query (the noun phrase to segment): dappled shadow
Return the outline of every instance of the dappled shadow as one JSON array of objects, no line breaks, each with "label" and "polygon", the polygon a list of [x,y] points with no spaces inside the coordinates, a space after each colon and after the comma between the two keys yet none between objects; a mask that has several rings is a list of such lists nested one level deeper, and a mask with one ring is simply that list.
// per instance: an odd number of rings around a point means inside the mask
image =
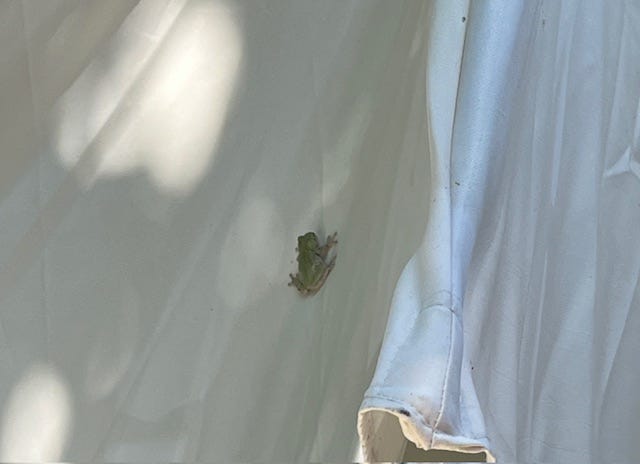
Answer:
[{"label": "dappled shadow", "polygon": [[[25,4],[25,11],[11,11],[17,19],[25,18],[31,97],[41,145],[36,165],[23,164],[24,172],[12,174],[34,188],[28,193],[39,203],[34,221],[20,233],[20,240],[10,247],[11,254],[0,262],[0,299],[3,305],[4,342],[17,351],[13,359],[45,360],[45,365],[58,365],[58,373],[68,380],[70,402],[84,406],[67,410],[78,414],[73,435],[64,435],[64,424],[59,424],[60,441],[49,446],[52,437],[43,437],[43,460],[57,460],[63,455],[91,457],[96,438],[123,404],[151,349],[139,355],[140,348],[151,345],[161,330],[162,315],[176,306],[167,293],[176,279],[190,243],[184,236],[203,231],[197,226],[180,234],[181,202],[185,201],[211,168],[216,145],[234,89],[240,62],[241,45],[234,21],[222,2],[208,4],[169,2],[162,9],[159,2],[120,2],[118,12],[77,2],[57,2],[60,8],[38,13]],[[75,57],[56,62],[57,42],[84,43],[67,49]],[[20,456],[20,441],[5,428],[3,434],[11,443],[5,447],[9,456]],[[30,339],[30,332],[38,339],[23,356],[13,334]],[[25,330],[13,321],[32,312],[38,323]],[[80,20],[99,25],[97,31],[77,27]],[[32,298],[24,298],[24,290],[39,296],[36,306]],[[217,44],[219,53],[210,53],[208,46]],[[104,417],[99,424],[91,417],[96,414]],[[11,386],[10,376],[5,376],[5,386]]]},{"label": "dappled shadow", "polygon": [[[30,182],[37,202],[30,222],[0,267],[1,316],[8,346],[21,348],[12,333],[32,333],[37,347],[19,362],[53,365],[67,392],[69,432],[46,459],[140,459],[207,460],[211,458],[307,460],[330,448],[336,460],[348,459],[354,445],[356,412],[363,390],[371,376],[395,278],[422,230],[406,232],[399,204],[415,215],[423,200],[407,194],[423,189],[412,146],[421,142],[402,138],[413,115],[421,122],[423,100],[412,101],[423,82],[424,50],[418,45],[410,69],[403,69],[405,46],[424,43],[420,23],[428,13],[420,2],[344,6],[307,2],[309,13],[303,22],[297,1],[267,2],[205,1],[149,2],[142,0],[110,13],[69,1],[32,26],[32,74],[36,116],[43,145],[36,166],[24,167],[25,182]],[[338,264],[323,295],[305,301],[285,285],[294,266],[295,236],[305,230],[322,228],[323,224],[341,225]],[[96,42],[75,52],[83,57],[66,67],[54,61],[61,58],[53,36],[75,43],[88,35]],[[102,13],[113,20],[95,36],[79,27],[81,17],[99,19]],[[14,319],[28,309],[36,323],[26,328]],[[390,234],[407,242],[375,249]],[[417,179],[413,189],[395,183],[395,177]],[[48,84],[47,73],[59,68],[67,70]],[[389,179],[383,183],[370,182],[376,177]]]},{"label": "dappled shadow", "polygon": [[0,438],[0,459],[4,462],[42,462],[54,458],[59,459],[71,434],[73,414],[70,389],[58,371],[48,364],[35,364],[26,369],[13,387],[2,408],[2,434]]}]

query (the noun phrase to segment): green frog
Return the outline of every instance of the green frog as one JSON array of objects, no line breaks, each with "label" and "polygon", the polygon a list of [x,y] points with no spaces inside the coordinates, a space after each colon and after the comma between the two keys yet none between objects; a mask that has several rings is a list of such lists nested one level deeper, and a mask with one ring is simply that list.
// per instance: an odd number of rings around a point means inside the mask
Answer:
[{"label": "green frog", "polygon": [[290,274],[291,280],[288,286],[295,286],[302,296],[310,296],[318,292],[323,285],[335,264],[336,255],[327,263],[327,257],[330,250],[338,243],[336,239],[337,232],[327,237],[326,245],[320,246],[318,236],[312,231],[298,237],[297,257],[298,267],[298,272],[296,275]]}]

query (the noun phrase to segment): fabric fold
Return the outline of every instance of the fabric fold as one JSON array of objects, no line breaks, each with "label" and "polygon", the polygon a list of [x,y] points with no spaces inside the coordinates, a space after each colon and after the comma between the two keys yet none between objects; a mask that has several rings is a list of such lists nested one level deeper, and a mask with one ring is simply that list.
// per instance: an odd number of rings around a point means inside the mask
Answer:
[{"label": "fabric fold", "polygon": [[[497,1],[469,8],[462,16],[470,18],[460,40],[454,33],[453,21],[461,13],[452,5],[442,5],[434,10],[426,78],[429,144],[431,201],[426,230],[420,247],[404,269],[394,292],[387,328],[376,371],[360,409],[358,426],[365,458],[372,461],[401,459],[404,438],[424,450],[438,449],[467,453],[485,452],[488,462],[494,459],[471,373],[473,367],[464,353],[463,301],[469,266],[483,210],[492,188],[492,180],[502,164],[504,133],[498,129],[508,115],[500,112],[501,105],[515,89],[514,82],[506,77],[522,72],[523,59],[517,60],[519,29],[536,8],[519,2],[508,3]],[[442,80],[457,84],[448,93],[443,89]],[[436,50],[448,50],[448,55],[437,54]],[[450,43],[441,43],[446,36]],[[390,423],[400,423],[394,428]]]}]

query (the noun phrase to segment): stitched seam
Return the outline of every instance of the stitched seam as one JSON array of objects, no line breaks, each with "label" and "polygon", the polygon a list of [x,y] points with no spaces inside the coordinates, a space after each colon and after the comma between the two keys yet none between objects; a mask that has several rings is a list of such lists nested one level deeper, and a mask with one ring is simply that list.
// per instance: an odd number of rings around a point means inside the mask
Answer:
[{"label": "stitched seam", "polygon": [[[430,445],[432,448],[433,446],[435,432],[442,418],[444,412],[445,394],[451,368],[451,361],[453,349],[453,318],[450,318],[450,337],[446,368],[442,385],[440,403],[434,422],[433,427],[429,426],[432,430],[432,435]],[[453,307],[455,300],[451,292],[446,290],[443,290],[436,293],[443,293],[448,296],[450,300],[450,304],[444,304],[436,302],[430,304],[420,311],[425,311],[435,307],[443,307],[447,309],[459,319],[462,319],[455,311]],[[394,354],[391,362],[387,368],[382,382],[383,386],[387,381],[392,369],[391,368],[398,356],[402,346],[401,344],[395,346]],[[385,398],[391,400],[393,398]]]},{"label": "stitched seam", "polygon": [[[443,303],[437,302],[430,303],[419,311],[416,316],[421,312],[426,311],[434,307],[443,307],[447,309],[457,317],[462,324],[461,315],[456,313],[456,308],[458,300],[450,291],[446,290],[442,290],[433,294],[435,295],[443,293],[449,297],[449,303]],[[391,372],[391,367],[395,362],[402,347],[402,344],[393,345],[394,353],[390,362],[386,368],[381,384],[386,384]],[[448,374],[450,357],[447,363],[447,373],[445,373],[445,379]],[[449,357],[451,353],[451,347],[450,350]],[[414,321],[415,323],[415,316]]]},{"label": "stitched seam", "polygon": [[440,404],[440,409],[439,411],[433,427],[434,429],[434,433],[432,433],[431,442],[430,446],[433,447],[434,440],[435,436],[435,432],[442,418],[444,412],[445,404],[445,394],[448,383],[451,367],[451,363],[453,348],[453,317],[450,320],[450,337],[448,358],[447,360],[445,376],[443,380],[442,390]]},{"label": "stitched seam", "polygon": [[[423,307],[414,315],[413,322],[415,322],[415,318],[422,312],[436,306],[446,307],[451,312],[455,314],[459,318],[455,311],[460,306],[459,301],[461,301],[448,290],[443,289],[432,294],[428,299],[433,299],[433,302],[429,302],[427,306]],[[391,371],[391,367],[395,362],[402,347],[402,344],[393,345],[394,352],[391,361],[385,371],[382,381],[384,385],[387,381]],[[441,298],[444,294],[445,298]]]},{"label": "stitched seam", "polygon": [[452,313],[460,320],[462,320],[461,315],[460,315],[455,311],[457,311],[457,307],[455,305],[449,304],[440,303],[436,302],[437,303],[429,303],[428,306],[424,307],[421,311],[426,311],[432,308],[437,307],[443,307],[450,311]]},{"label": "stitched seam", "polygon": [[[415,413],[415,417],[413,414],[410,419],[415,419],[422,425],[430,430],[432,434],[432,441],[429,446],[433,446],[433,435],[438,433],[437,432],[434,427],[427,423],[424,418],[423,414],[419,411],[413,406],[403,401],[399,400],[395,398],[389,397],[382,394],[377,394],[373,395],[366,395],[365,398],[374,399],[383,399],[397,404],[404,409],[408,409]],[[489,440],[488,436],[485,435],[479,436],[471,434],[471,435],[463,437],[468,438],[475,440]],[[441,432],[439,435],[440,436],[444,435]],[[379,409],[387,409],[385,408],[376,408]]]}]

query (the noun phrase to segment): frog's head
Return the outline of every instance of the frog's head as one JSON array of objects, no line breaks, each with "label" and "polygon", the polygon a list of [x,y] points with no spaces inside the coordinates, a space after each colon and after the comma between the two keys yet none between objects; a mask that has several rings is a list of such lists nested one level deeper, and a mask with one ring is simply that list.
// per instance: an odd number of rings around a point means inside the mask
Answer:
[{"label": "frog's head", "polygon": [[317,235],[313,232],[310,232],[298,237],[298,250],[314,250],[318,248],[319,244]]}]

